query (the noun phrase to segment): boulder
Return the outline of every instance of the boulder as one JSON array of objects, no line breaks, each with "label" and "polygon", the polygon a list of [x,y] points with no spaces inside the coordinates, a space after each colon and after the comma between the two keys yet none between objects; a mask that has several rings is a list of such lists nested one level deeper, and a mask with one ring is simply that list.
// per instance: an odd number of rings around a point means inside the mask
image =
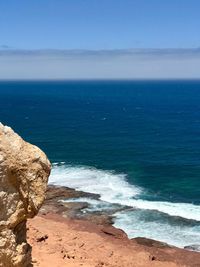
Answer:
[{"label": "boulder", "polygon": [[38,212],[44,200],[51,167],[50,163],[45,154],[37,147],[26,142],[9,127],[3,126],[0,122],[0,267],[22,267],[31,266],[31,248],[26,239],[26,220],[35,216]]}]

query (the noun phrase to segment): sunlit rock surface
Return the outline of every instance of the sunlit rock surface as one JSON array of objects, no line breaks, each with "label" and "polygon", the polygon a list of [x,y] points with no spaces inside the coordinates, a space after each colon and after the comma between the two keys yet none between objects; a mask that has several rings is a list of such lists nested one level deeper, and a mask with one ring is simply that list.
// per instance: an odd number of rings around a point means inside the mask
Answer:
[{"label": "sunlit rock surface", "polygon": [[31,266],[31,249],[26,240],[26,220],[35,216],[39,210],[44,200],[49,175],[51,167],[49,161],[44,153],[38,148],[26,142],[9,127],[3,126],[0,122],[0,267],[24,266],[22,267]]}]

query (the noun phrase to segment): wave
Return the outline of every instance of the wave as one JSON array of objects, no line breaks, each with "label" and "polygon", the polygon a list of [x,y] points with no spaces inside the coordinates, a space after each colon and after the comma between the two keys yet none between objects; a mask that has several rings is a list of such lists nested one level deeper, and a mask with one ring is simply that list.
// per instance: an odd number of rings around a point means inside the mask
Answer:
[{"label": "wave", "polygon": [[190,245],[200,245],[200,223],[196,223],[188,221],[186,222],[180,220],[174,223],[173,217],[169,218],[165,218],[164,214],[160,214],[156,211],[138,210],[133,211],[121,212],[115,214],[115,221],[114,226],[122,229],[126,232],[129,238],[142,237],[148,238],[156,240],[163,242],[179,247],[183,248]]},{"label": "wave", "polygon": [[114,172],[101,170],[91,167],[83,166],[72,166],[63,164],[53,164],[53,169],[50,178],[49,182],[53,184],[65,186],[92,193],[100,194],[100,199],[107,202],[119,204],[129,206],[137,209],[148,210],[154,210],[174,216],[178,216],[186,219],[200,221],[200,206],[187,203],[176,203],[160,201],[152,201],[144,200],[139,198],[144,191],[143,189],[137,186],[132,185],[127,182],[127,178],[126,174],[118,174]]},{"label": "wave", "polygon": [[[176,216],[191,220],[200,221],[200,206],[191,204],[189,203],[175,203],[169,202],[153,201],[149,201],[140,199],[134,200],[132,199],[127,201],[126,200],[126,205],[139,209],[150,210],[155,210],[164,213],[168,214],[171,216]],[[125,203],[121,203],[121,204],[125,204]]]},{"label": "wave", "polygon": [[82,166],[76,166],[66,165],[63,161],[62,164],[53,164],[52,172],[50,176],[49,183],[51,184],[70,187],[75,189],[100,195],[100,199],[97,200],[86,198],[65,200],[68,201],[83,201],[89,203],[88,212],[112,210],[116,204],[118,205],[129,206],[134,209],[116,212],[114,225],[119,228],[123,229],[131,239],[139,236],[153,239],[183,248],[184,246],[193,245],[199,245],[200,241],[200,206],[187,203],[176,203],[160,201],[150,201],[142,199],[145,193],[145,190],[137,186],[128,183],[126,174],[120,174],[110,171],[100,170],[92,167]]},{"label": "wave", "polygon": [[98,194],[100,194],[102,200],[112,203],[119,203],[125,201],[130,198],[135,197],[141,193],[142,189],[136,186],[131,185],[127,182],[125,174],[118,174],[111,171],[106,171],[97,169],[92,167],[78,166],[72,166],[63,164],[53,164],[52,172],[49,179],[49,183],[51,184],[65,186],[77,189],[83,191]]}]

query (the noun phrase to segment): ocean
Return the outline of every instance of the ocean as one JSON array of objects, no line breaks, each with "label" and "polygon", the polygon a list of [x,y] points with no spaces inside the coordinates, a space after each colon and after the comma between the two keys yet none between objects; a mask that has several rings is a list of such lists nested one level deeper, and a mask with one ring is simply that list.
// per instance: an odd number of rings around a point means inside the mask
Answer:
[{"label": "ocean", "polygon": [[0,81],[0,121],[4,124],[9,125],[26,140],[38,146],[46,152],[53,165],[50,183],[63,185],[85,191],[101,194],[100,201],[88,199],[91,211],[110,209],[114,204],[127,205],[130,209],[115,213],[115,226],[123,229],[131,238],[139,236],[159,240],[180,247],[191,245],[200,245],[200,81],[193,81],[176,80],[172,81]]}]

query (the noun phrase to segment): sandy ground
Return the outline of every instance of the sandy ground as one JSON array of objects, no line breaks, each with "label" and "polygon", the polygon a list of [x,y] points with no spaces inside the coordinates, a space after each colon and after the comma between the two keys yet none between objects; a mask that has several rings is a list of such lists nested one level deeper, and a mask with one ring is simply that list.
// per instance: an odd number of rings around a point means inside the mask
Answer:
[{"label": "sandy ground", "polygon": [[80,266],[89,267],[100,267],[104,266],[113,267],[149,267],[153,266],[158,267],[164,266],[169,267],[181,266],[182,267],[187,266],[200,267],[200,253],[191,252],[174,248],[165,248],[155,245],[155,246],[148,242],[145,244],[139,244],[134,240],[129,240],[124,232],[111,226],[101,226],[85,221],[65,219],[59,215],[53,214],[49,214],[45,216],[40,215],[28,221],[28,240],[32,247],[33,261],[33,267],[76,267]]}]

